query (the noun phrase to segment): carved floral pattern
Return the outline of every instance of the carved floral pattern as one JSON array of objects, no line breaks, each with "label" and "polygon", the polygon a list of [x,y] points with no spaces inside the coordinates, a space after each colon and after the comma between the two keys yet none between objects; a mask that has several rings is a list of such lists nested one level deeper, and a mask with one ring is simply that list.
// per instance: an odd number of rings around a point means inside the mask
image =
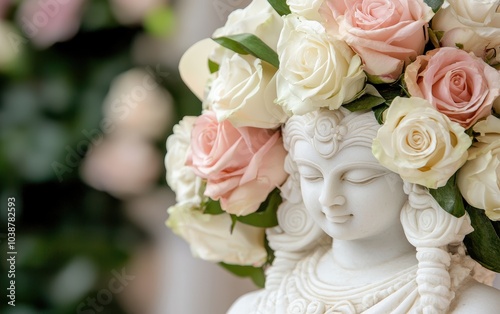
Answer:
[{"label": "carved floral pattern", "polygon": [[337,111],[331,111],[331,114],[326,114],[322,116],[318,115],[314,125],[314,131],[313,144],[318,153],[325,158],[330,158],[339,150],[339,143],[347,133],[347,126],[340,124],[340,120],[344,117]]},{"label": "carved floral pattern", "polygon": [[462,241],[466,234],[472,232],[469,215],[466,214],[459,218],[452,216],[442,209],[424,187],[407,183],[404,188],[409,195],[409,202],[403,209],[401,213],[401,220],[408,240],[416,247],[435,247],[444,246],[453,243],[458,243]]}]

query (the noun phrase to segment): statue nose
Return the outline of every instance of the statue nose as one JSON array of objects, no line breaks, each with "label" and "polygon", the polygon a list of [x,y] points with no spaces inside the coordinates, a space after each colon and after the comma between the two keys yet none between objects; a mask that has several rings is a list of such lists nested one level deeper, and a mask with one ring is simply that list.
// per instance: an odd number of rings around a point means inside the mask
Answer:
[{"label": "statue nose", "polygon": [[340,180],[334,176],[325,177],[324,185],[322,186],[321,193],[319,199],[320,203],[325,207],[336,206],[340,206],[345,204],[346,200],[343,194],[343,188],[342,184]]},{"label": "statue nose", "polygon": [[346,202],[346,200],[344,196],[340,195],[322,195],[319,200],[322,205],[327,207],[334,206],[340,206],[345,204]]},{"label": "statue nose", "polygon": [[332,205],[337,206],[344,205],[346,201],[345,197],[341,195],[337,195],[339,196],[334,197],[332,204]]}]

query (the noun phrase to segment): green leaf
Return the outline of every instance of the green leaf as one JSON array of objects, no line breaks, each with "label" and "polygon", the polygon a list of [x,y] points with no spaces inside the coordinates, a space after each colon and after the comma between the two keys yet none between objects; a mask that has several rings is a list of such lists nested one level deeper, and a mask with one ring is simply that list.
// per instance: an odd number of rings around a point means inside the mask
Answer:
[{"label": "green leaf", "polygon": [[465,132],[469,137],[473,138],[473,142],[474,140],[474,132],[473,127],[469,127],[471,128],[465,130]]},{"label": "green leaf", "polygon": [[268,0],[269,4],[273,7],[278,14],[282,16],[285,15],[287,15],[291,13],[291,11],[287,3],[286,4],[286,0]]},{"label": "green leaf", "polygon": [[269,246],[269,242],[266,234],[265,239],[265,241],[264,246],[266,250],[267,254],[267,259],[266,264],[271,266],[275,258],[274,250]]},{"label": "green leaf", "polygon": [[424,0],[424,1],[428,6],[432,8],[433,12],[437,12],[443,4],[444,2],[444,0]]},{"label": "green leaf", "polygon": [[260,288],[264,288],[265,282],[265,275],[264,271],[262,267],[244,266],[227,264],[222,262],[218,264],[237,276],[242,277],[250,277],[255,284]]},{"label": "green leaf", "polygon": [[385,99],[373,95],[367,94],[365,94],[360,97],[349,103],[343,105],[345,108],[352,112],[371,109],[385,102]]},{"label": "green leaf", "polygon": [[381,125],[384,123],[383,119],[383,115],[384,113],[389,107],[386,103],[382,104],[373,108],[372,109],[379,124]]},{"label": "green leaf", "polygon": [[394,83],[377,85],[377,90],[380,94],[385,100],[385,104],[389,106],[390,106],[393,100],[397,97],[403,97],[408,96],[405,94],[404,83],[404,79],[403,81],[401,76],[400,79]]},{"label": "green leaf", "polygon": [[460,192],[456,183],[456,173],[448,181],[446,185],[437,189],[429,189],[430,193],[444,210],[456,217],[460,217],[465,214],[465,210],[462,197]]},{"label": "green leaf", "polygon": [[230,233],[232,234],[237,222],[239,221],[237,220],[235,215],[230,215],[230,217],[232,222],[230,228]]},{"label": "green leaf", "polygon": [[404,79],[404,77],[403,77],[400,79],[401,85],[400,84],[401,90],[401,95],[399,96],[404,97],[411,98],[411,95],[408,90],[406,83]]},{"label": "green leaf", "polygon": [[444,35],[444,31],[436,31],[430,28],[428,29],[429,37],[431,42],[435,48],[439,48],[440,46],[440,41]]},{"label": "green leaf", "polygon": [[218,72],[219,68],[219,64],[209,59],[208,60],[208,65],[210,73],[212,74],[216,72]]},{"label": "green leaf", "polygon": [[170,7],[161,7],[151,11],[152,12],[146,15],[144,22],[144,27],[147,32],[152,35],[160,37],[164,37],[170,35],[174,29],[176,24],[175,15],[173,11]]},{"label": "green leaf", "polygon": [[468,205],[466,209],[471,219],[471,223],[474,231],[465,237],[464,242],[467,248],[467,251],[471,257],[485,267],[495,272],[500,272],[500,240],[499,236],[495,230],[495,223],[500,228],[500,221],[492,221],[485,215],[484,210],[478,209]]},{"label": "green leaf", "polygon": [[278,225],[277,215],[276,214],[278,206],[281,204],[282,200],[279,189],[276,189],[270,193],[265,201],[262,203],[257,211],[251,214],[244,216],[237,216],[233,215],[237,221],[250,225],[258,227],[266,228],[273,227]]},{"label": "green leaf", "polygon": [[215,201],[209,198],[203,205],[202,203],[202,209],[204,214],[217,215],[224,213],[226,212],[221,208],[220,203],[219,201]]},{"label": "green leaf", "polygon": [[250,54],[262,60],[267,62],[277,68],[279,68],[279,61],[277,53],[260,39],[256,36],[252,34],[246,33],[241,34],[219,37],[212,39],[224,47],[234,51],[234,52],[245,55]]}]

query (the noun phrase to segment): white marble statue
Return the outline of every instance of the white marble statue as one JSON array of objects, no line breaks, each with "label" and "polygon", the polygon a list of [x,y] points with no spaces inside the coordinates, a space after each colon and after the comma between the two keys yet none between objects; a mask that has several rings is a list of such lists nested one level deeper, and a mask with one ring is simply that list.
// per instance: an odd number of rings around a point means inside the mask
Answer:
[{"label": "white marble statue", "polygon": [[322,110],[301,116],[294,115],[284,127],[284,141],[289,154],[285,166],[290,175],[282,190],[284,201],[278,210],[279,226],[268,230],[270,245],[275,251],[275,261],[267,273],[266,288],[243,296],[229,309],[229,314],[264,313],[316,314],[323,313],[465,313],[500,314],[500,291],[480,282],[487,282],[491,274],[466,255],[462,241],[465,235],[472,231],[469,216],[456,218],[442,210],[426,189],[420,186],[403,182],[398,175],[381,166],[372,154],[371,147],[379,126],[372,112],[354,113],[341,110]]}]

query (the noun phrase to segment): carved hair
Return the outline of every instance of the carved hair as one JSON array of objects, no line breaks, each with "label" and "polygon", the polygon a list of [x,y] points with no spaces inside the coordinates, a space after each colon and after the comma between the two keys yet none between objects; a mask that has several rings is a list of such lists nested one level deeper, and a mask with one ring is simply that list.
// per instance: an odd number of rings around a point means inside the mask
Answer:
[{"label": "carved hair", "polygon": [[[280,277],[295,267],[295,263],[320,245],[331,245],[331,239],[312,221],[302,201],[298,173],[293,157],[295,144],[300,140],[306,140],[325,158],[331,157],[341,149],[353,145],[360,145],[370,148],[380,126],[375,119],[372,112],[360,113],[351,113],[342,108],[338,110],[320,110],[303,115],[291,117],[283,129],[284,146],[289,152],[284,168],[291,174],[282,189],[283,202],[278,211],[279,227],[268,230],[269,245],[275,250],[276,259],[273,267],[269,269],[267,287],[272,289],[278,285]],[[401,222],[408,240],[417,250],[418,268],[416,280],[420,297],[418,312],[431,313],[441,313],[447,310],[454,296],[454,289],[459,284],[451,282],[449,270],[451,258],[447,245],[458,245],[470,230],[470,221],[467,215],[459,219],[443,211],[426,189],[417,185],[405,183],[404,189],[409,198],[401,212]]]},{"label": "carved hair", "polygon": [[[405,182],[404,189],[409,198],[401,212],[401,221],[407,238],[411,244],[417,248],[417,258],[419,262],[416,281],[418,285],[418,290],[421,297],[418,312],[427,313],[442,313],[447,311],[451,302],[455,296],[454,291],[464,278],[455,278],[453,285],[449,271],[451,264],[452,256],[448,247],[461,245],[465,235],[471,232],[470,218],[467,214],[458,218],[444,211],[430,194],[427,189],[421,186]],[[469,274],[474,264],[469,263],[466,273]]]}]

